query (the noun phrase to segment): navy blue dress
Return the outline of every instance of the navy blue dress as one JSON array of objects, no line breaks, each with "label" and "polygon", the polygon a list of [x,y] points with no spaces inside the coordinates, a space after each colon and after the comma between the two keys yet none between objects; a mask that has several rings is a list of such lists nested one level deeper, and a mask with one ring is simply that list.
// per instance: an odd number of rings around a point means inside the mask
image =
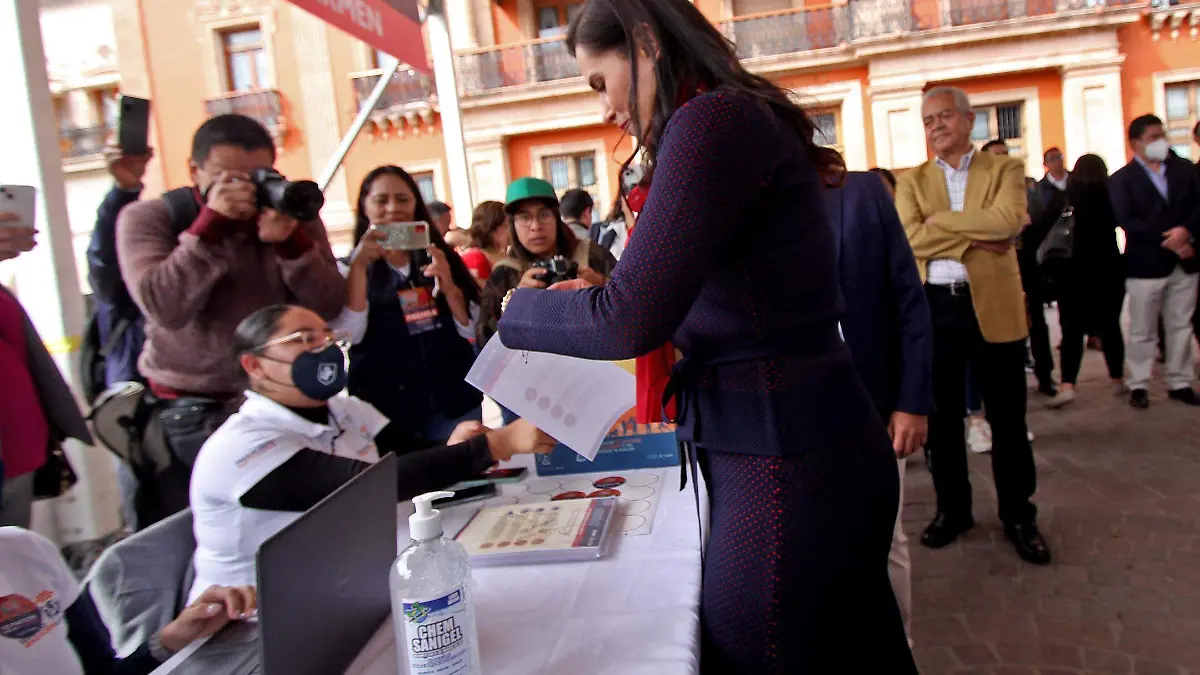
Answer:
[{"label": "navy blue dress", "polygon": [[916,673],[886,569],[898,501],[898,469],[884,425],[855,373],[850,356],[836,331],[841,305],[832,232],[826,218],[822,186],[801,142],[763,103],[719,90],[695,97],[676,111],[662,133],[653,185],[630,243],[607,286],[575,292],[516,290],[499,325],[499,336],[507,347],[607,360],[633,358],[672,340],[688,359],[675,379],[681,390],[680,439],[701,449],[711,503],[702,603],[705,670],[723,673]]}]

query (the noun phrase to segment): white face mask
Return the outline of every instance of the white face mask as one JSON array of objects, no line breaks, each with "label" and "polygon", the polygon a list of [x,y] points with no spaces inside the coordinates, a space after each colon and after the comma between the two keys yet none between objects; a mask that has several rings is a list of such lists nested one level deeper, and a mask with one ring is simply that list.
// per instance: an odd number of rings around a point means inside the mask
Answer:
[{"label": "white face mask", "polygon": [[1169,142],[1165,139],[1159,139],[1146,145],[1144,151],[1146,158],[1152,161],[1160,162],[1165,160],[1168,156],[1169,150]]}]

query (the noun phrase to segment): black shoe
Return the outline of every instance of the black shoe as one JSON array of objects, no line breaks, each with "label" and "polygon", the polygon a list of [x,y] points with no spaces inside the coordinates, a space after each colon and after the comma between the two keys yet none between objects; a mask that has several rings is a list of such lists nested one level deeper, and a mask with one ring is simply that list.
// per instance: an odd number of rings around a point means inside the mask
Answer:
[{"label": "black shoe", "polygon": [[931,523],[925,530],[921,538],[921,542],[924,546],[934,549],[942,548],[950,544],[962,534],[974,527],[974,520],[969,516],[965,519],[954,519],[939,511]]},{"label": "black shoe", "polygon": [[1039,385],[1038,392],[1050,398],[1057,396],[1058,392],[1057,386],[1052,382],[1047,382]]},{"label": "black shoe", "polygon": [[1038,530],[1035,523],[1013,525],[1005,525],[1004,531],[1006,536],[1014,546],[1020,558],[1033,565],[1048,565],[1051,561],[1051,554],[1045,539]]},{"label": "black shoe", "polygon": [[1130,405],[1134,408],[1140,410],[1148,409],[1150,403],[1147,390],[1143,389],[1136,389],[1132,391],[1130,399]]},{"label": "black shoe", "polygon": [[1168,395],[1170,399],[1191,406],[1200,406],[1200,398],[1194,389],[1189,387],[1170,391]]}]

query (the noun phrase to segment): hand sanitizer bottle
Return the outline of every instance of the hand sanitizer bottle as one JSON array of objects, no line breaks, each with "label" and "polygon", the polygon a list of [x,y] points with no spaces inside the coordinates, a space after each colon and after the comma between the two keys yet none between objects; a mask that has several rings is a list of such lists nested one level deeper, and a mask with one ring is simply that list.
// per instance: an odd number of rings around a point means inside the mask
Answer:
[{"label": "hand sanitizer bottle", "polygon": [[470,594],[470,571],[468,555],[458,542],[444,537],[440,511],[432,508],[432,500],[453,496],[453,492],[433,492],[414,497],[415,513],[409,519],[411,542],[399,555],[390,572],[390,584],[397,649],[401,662],[401,671],[416,675],[481,675],[478,646]]}]

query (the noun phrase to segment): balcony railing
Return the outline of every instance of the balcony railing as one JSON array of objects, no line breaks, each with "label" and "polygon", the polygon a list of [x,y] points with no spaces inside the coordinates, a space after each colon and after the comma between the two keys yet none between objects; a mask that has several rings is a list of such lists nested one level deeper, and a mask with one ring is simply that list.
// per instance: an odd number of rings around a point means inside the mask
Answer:
[{"label": "balcony railing", "polygon": [[66,128],[61,131],[61,150],[64,158],[78,158],[102,153],[109,138],[114,130],[109,126],[96,126],[98,127],[74,128]]},{"label": "balcony railing", "polygon": [[249,117],[258,121],[274,135],[282,132],[285,124],[282,99],[278,91],[272,90],[232,93],[223,97],[206,101],[206,112],[211,117],[224,114],[237,114]]},{"label": "balcony railing", "polygon": [[457,73],[463,94],[472,95],[505,88],[567,79],[580,76],[575,60],[570,56],[563,38],[551,38],[460,53],[456,56]]},{"label": "balcony railing", "polygon": [[[428,76],[411,69],[397,70],[374,109],[383,112],[407,107],[414,104],[428,102],[433,94],[432,84]],[[382,76],[380,71],[352,75],[358,109],[360,110]]]},{"label": "balcony railing", "polygon": [[740,58],[751,58],[831,48],[861,40],[926,32],[987,23],[1033,18],[1086,10],[1099,11],[1110,8],[1145,4],[1145,0],[850,0],[847,4],[805,8],[738,17],[722,23],[723,32],[734,41]]}]

